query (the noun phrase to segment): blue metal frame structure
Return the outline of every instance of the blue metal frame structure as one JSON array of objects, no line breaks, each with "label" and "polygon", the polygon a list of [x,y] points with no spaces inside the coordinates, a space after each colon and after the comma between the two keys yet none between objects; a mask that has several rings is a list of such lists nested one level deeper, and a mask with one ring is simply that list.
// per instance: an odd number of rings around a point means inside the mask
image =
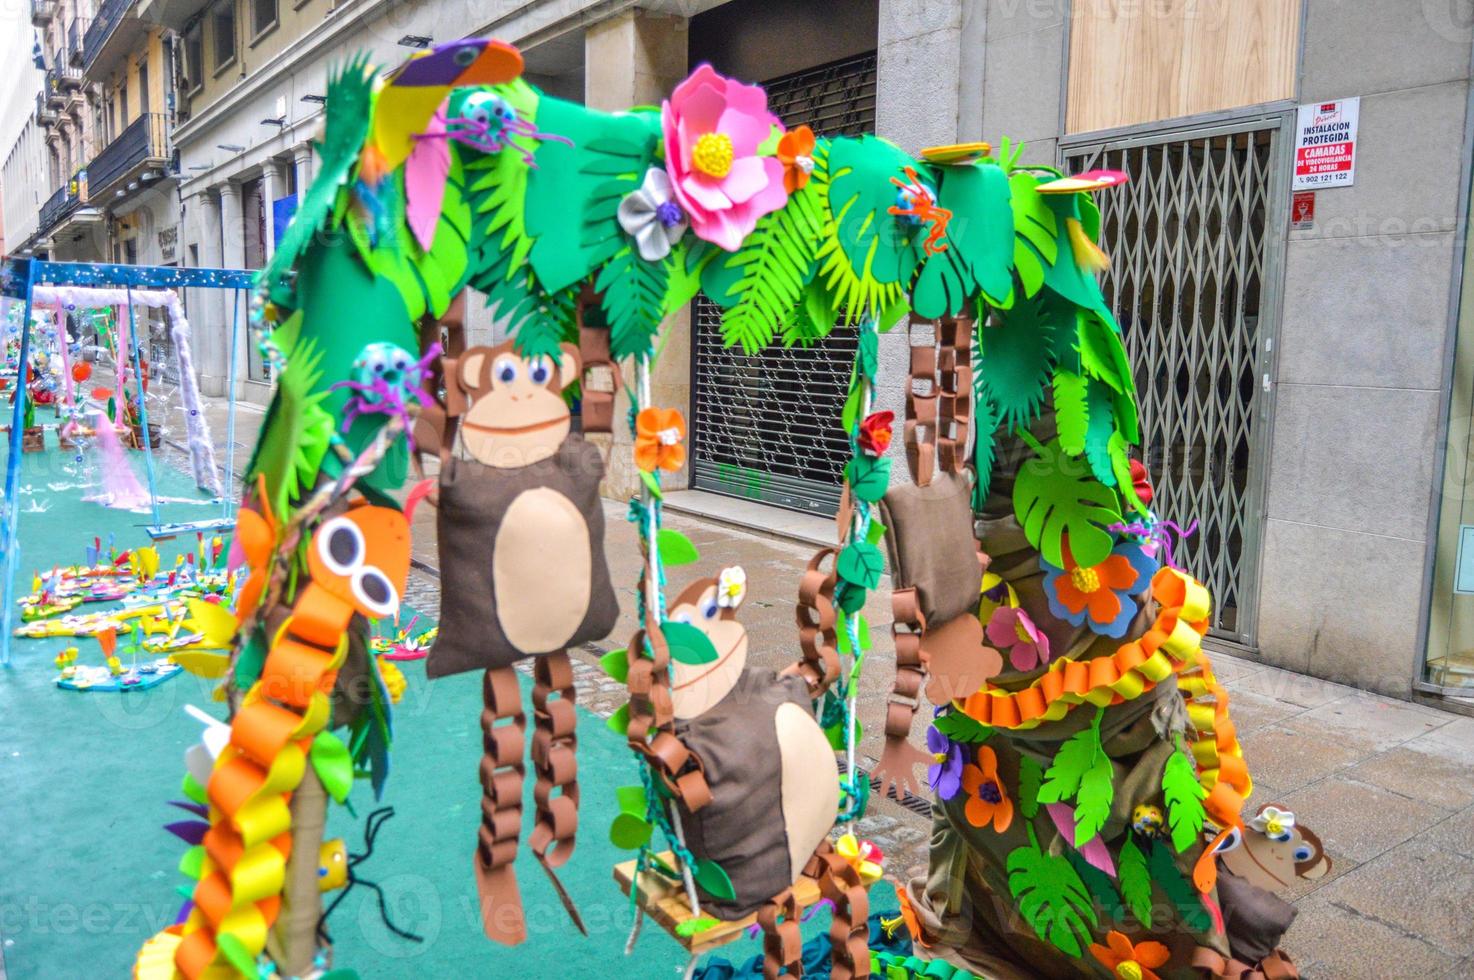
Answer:
[{"label": "blue metal frame structure", "polygon": [[[0,665],[9,665],[15,601],[14,584],[19,563],[17,499],[21,458],[20,438],[28,396],[23,367],[28,363],[33,289],[37,285],[126,288],[216,288],[248,291],[254,287],[255,272],[250,270],[161,267],[92,263],[69,263],[30,259],[7,259],[0,266],[0,295],[24,301],[19,357],[22,367],[13,407],[3,498],[0,502],[0,540],[3,544],[3,587],[0,591]],[[161,537],[169,528],[160,523],[140,362],[139,343],[130,302],[129,315],[132,366],[139,385],[139,411],[153,512],[150,533]],[[235,378],[239,307],[236,301],[230,336],[230,366],[231,376],[223,520],[230,518],[230,492],[235,409]]]}]

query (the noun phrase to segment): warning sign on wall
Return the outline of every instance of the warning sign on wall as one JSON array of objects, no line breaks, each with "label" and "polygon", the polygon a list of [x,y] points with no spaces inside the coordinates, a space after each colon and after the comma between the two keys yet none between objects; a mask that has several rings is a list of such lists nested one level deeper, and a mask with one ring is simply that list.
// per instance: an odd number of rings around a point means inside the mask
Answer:
[{"label": "warning sign on wall", "polygon": [[1359,97],[1298,107],[1293,183],[1292,190],[1309,190],[1352,185],[1354,181]]}]

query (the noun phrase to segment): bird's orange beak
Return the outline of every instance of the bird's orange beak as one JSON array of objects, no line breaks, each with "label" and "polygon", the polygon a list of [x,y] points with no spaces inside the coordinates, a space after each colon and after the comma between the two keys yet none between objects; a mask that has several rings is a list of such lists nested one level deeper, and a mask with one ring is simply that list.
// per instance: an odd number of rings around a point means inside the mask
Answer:
[{"label": "bird's orange beak", "polygon": [[493,39],[487,42],[480,55],[456,79],[456,86],[503,84],[514,80],[521,75],[524,65],[520,52],[513,45]]}]

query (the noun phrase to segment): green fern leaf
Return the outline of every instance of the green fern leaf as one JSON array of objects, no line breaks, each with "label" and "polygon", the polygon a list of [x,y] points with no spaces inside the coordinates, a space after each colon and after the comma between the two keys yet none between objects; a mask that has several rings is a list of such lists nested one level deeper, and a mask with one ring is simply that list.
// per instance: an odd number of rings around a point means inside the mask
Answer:
[{"label": "green fern leaf", "polygon": [[1042,803],[1056,803],[1067,802],[1079,793],[1083,777],[1095,766],[1097,758],[1104,756],[1098,728],[1099,716],[1097,712],[1096,723],[1070,737],[1058,749],[1046,773],[1038,794],[1038,801]]},{"label": "green fern leaf", "polygon": [[1060,444],[1065,451],[1072,455],[1079,455],[1084,452],[1088,425],[1087,384],[1086,379],[1075,373],[1061,370],[1055,373],[1053,383],[1053,399]]},{"label": "green fern leaf", "polygon": [[1020,913],[1041,939],[1049,942],[1068,955],[1078,957],[1091,940],[1091,930],[1098,925],[1098,918],[1085,885],[1068,860],[1061,856],[1045,854],[1033,843],[1010,852],[1006,863],[1010,888]]},{"label": "green fern leaf", "polygon": [[[976,398],[974,418],[975,435],[974,450],[974,466],[976,478],[973,491],[973,507],[975,511],[982,511],[989,492],[996,455],[996,433],[998,426],[996,411],[990,402],[982,398]],[[975,374],[974,388],[976,392],[977,383]]]},{"label": "green fern leaf", "polygon": [[1109,816],[1114,794],[1114,772],[1113,767],[1105,751],[1101,750],[1095,756],[1091,764],[1081,776],[1075,809],[1076,826],[1074,843],[1077,848],[1082,847],[1097,836]]},{"label": "green fern leaf", "polygon": [[1116,487],[1115,468],[1111,458],[1110,448],[1111,440],[1116,434],[1113,419],[1113,391],[1104,383],[1091,378],[1087,380],[1087,411],[1088,417],[1084,451],[1085,457],[1095,478],[1108,487]]},{"label": "green fern leaf", "polygon": [[651,263],[640,259],[630,246],[626,245],[600,270],[594,287],[603,293],[603,307],[609,323],[611,355],[617,360],[648,355],[652,349],[652,339],[657,332],[664,314],[665,292],[668,271],[663,263]]},{"label": "green fern leaf", "polygon": [[1044,775],[1044,769],[1032,756],[1021,754],[1019,758],[1019,786],[1018,790],[1020,809],[1025,818],[1032,821],[1037,816],[1039,805],[1039,793]]},{"label": "green fern leaf", "polygon": [[787,206],[762,217],[741,248],[727,263],[742,270],[737,289],[740,299],[724,313],[722,325],[724,341],[728,346],[739,345],[747,355],[756,354],[770,343],[782,325],[791,319],[794,307],[801,301],[805,283],[812,267],[820,231],[818,206],[813,191],[807,186],[790,197]]},{"label": "green fern leaf", "polygon": [[1194,764],[1183,751],[1173,751],[1164,768],[1162,783],[1173,847],[1179,853],[1201,840],[1205,816],[1203,801],[1207,795],[1199,781]]},{"label": "green fern leaf", "polygon": [[1152,882],[1145,856],[1129,835],[1123,843],[1119,853],[1118,872],[1121,894],[1132,913],[1143,928],[1152,929]]}]

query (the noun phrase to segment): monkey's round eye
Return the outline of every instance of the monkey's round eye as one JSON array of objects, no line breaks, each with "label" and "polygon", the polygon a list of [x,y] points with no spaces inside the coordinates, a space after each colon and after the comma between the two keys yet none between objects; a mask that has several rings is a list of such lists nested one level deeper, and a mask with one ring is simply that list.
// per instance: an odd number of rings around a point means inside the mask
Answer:
[{"label": "monkey's round eye", "polygon": [[353,521],[341,516],[327,521],[317,534],[319,556],[327,567],[337,575],[351,575],[362,563],[365,547],[361,530]]},{"label": "monkey's round eye", "polygon": [[389,615],[397,610],[399,603],[396,591],[385,575],[377,568],[371,566],[357,570],[350,581],[354,595],[365,609],[374,615],[380,617]]},{"label": "monkey's round eye", "polygon": [[551,365],[548,359],[544,357],[539,357],[532,361],[529,368],[529,377],[535,384],[542,385],[546,384],[550,378],[552,373]]},{"label": "monkey's round eye", "polygon": [[1238,848],[1242,842],[1242,831],[1238,828],[1233,828],[1228,833],[1226,837],[1214,849],[1214,854],[1223,854]]},{"label": "monkey's round eye", "polygon": [[719,607],[715,598],[711,598],[703,604],[701,611],[705,619],[710,620],[716,619],[719,612]]},{"label": "monkey's round eye", "polygon": [[1296,863],[1303,863],[1311,860],[1314,853],[1313,849],[1307,844],[1301,844],[1294,849],[1293,854],[1293,858]]},{"label": "monkey's round eye", "polygon": [[468,66],[476,60],[478,52],[474,47],[463,47],[455,52],[453,59],[458,66],[463,68]]},{"label": "monkey's round eye", "polygon": [[518,359],[509,355],[504,355],[496,359],[493,365],[493,377],[502,384],[510,384],[518,378]]}]

